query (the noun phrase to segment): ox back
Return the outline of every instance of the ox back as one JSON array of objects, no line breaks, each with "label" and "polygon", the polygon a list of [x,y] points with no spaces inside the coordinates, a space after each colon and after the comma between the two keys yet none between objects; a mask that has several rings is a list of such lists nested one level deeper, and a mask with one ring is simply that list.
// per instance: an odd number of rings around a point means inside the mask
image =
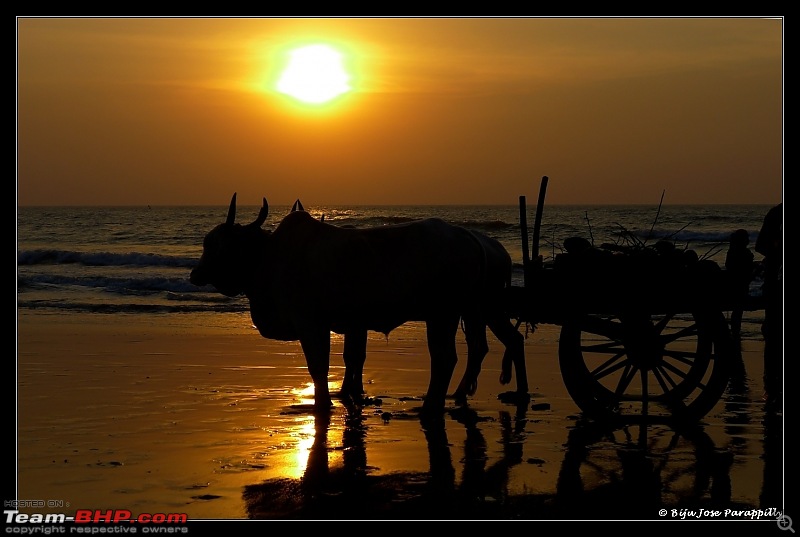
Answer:
[{"label": "ox back", "polygon": [[[341,334],[358,327],[387,334],[407,321],[424,321],[444,315],[458,315],[481,308],[489,290],[485,280],[486,258],[482,245],[472,233],[438,219],[431,219],[396,225],[363,229],[341,228],[315,220],[307,212],[293,212],[285,218],[271,236],[278,257],[270,256],[269,267],[264,267],[266,289],[259,289],[259,295],[266,290],[269,297],[263,297],[269,307],[294,310],[292,323],[305,324],[311,319],[330,323],[330,329]],[[255,312],[254,322],[259,329],[271,323]],[[269,337],[271,331],[268,325],[261,332]]]}]

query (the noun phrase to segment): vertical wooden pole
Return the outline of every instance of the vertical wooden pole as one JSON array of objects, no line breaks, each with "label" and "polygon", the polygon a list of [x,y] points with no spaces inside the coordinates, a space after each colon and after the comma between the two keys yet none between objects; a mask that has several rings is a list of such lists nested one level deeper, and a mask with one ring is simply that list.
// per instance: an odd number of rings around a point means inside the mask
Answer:
[{"label": "vertical wooden pole", "polygon": [[526,288],[528,285],[528,275],[530,259],[528,240],[529,240],[528,233],[527,218],[526,197],[523,195],[519,197],[519,213],[521,237],[523,270],[524,282]]},{"label": "vertical wooden pole", "polygon": [[529,238],[528,233],[527,219],[526,196],[519,196],[520,212],[520,222],[522,245],[523,264],[527,264],[530,260],[530,256],[528,242]]},{"label": "vertical wooden pole", "polygon": [[537,205],[537,210],[534,224],[532,249],[533,251],[533,258],[537,263],[539,260],[539,246],[541,222],[544,206],[545,197],[548,181],[548,176],[543,176],[541,181],[539,195]]}]

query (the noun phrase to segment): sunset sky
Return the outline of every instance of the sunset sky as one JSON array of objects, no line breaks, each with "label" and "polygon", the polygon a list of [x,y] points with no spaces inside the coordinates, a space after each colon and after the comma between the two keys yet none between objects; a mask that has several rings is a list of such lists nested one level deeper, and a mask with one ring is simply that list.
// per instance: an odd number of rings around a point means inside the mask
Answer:
[{"label": "sunset sky", "polygon": [[[664,190],[664,203],[776,203],[781,200],[783,176],[783,18],[448,18],[302,19],[280,18],[22,18],[17,18],[17,205],[225,205],[236,190],[241,204],[258,204],[264,195],[273,204],[291,204],[298,196],[307,205],[406,204],[515,204],[520,194],[535,199],[541,176],[550,176],[547,201],[554,204],[658,203]],[[307,105],[277,90],[276,85],[293,47],[325,43],[339,52],[352,89],[326,104]]]}]

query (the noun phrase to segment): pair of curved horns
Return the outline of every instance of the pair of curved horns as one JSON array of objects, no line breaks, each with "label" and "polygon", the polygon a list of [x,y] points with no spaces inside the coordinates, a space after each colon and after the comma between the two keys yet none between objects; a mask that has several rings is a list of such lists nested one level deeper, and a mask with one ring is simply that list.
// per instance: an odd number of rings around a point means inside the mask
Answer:
[{"label": "pair of curved horns", "polygon": [[[264,198],[262,206],[255,221],[248,225],[261,228],[268,215],[268,204],[265,196]],[[235,220],[236,206],[236,193],[234,193],[231,200],[227,217],[226,222],[227,225],[233,225]]]}]

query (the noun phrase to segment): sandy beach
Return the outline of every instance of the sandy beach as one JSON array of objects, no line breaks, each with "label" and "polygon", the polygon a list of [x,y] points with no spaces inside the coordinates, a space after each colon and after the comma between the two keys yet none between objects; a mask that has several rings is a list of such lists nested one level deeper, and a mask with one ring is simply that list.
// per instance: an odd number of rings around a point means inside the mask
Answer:
[{"label": "sandy beach", "polygon": [[[756,323],[746,323],[741,357],[746,373],[698,425],[678,430],[666,424],[609,426],[586,421],[564,387],[557,360],[558,326],[541,325],[525,339],[531,399],[527,404],[504,403],[498,396],[512,387],[498,384],[502,347],[492,338],[477,392],[463,409],[450,400],[441,420],[422,422],[418,413],[428,381],[428,357],[422,327],[409,323],[388,336],[371,334],[364,377],[370,404],[351,409],[338,402],[328,417],[313,414],[309,378],[299,344],[262,339],[243,316],[233,316],[229,328],[208,329],[199,316],[169,315],[150,325],[133,316],[96,314],[62,315],[25,311],[18,318],[17,499],[43,501],[50,507],[21,507],[19,512],[73,512],[79,509],[128,510],[134,513],[183,513],[191,520],[268,519],[316,520],[321,519],[654,520],[674,518],[660,515],[660,509],[731,509],[782,508],[782,419],[765,419],[761,380],[763,344]],[[333,338],[330,387],[337,389],[343,372],[341,339]],[[459,339],[460,360],[451,384],[451,392],[463,372],[465,347]]]}]

